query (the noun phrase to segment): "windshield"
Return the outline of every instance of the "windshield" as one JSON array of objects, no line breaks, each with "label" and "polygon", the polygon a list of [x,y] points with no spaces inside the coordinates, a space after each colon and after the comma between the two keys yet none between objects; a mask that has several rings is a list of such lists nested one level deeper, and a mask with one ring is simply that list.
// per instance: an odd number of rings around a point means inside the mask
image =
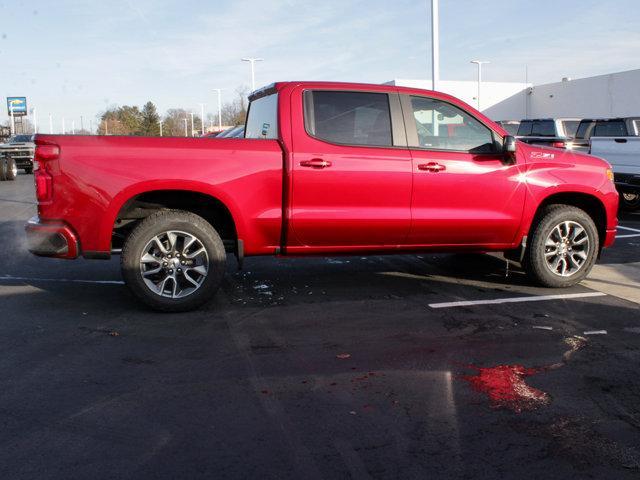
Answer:
[{"label": "windshield", "polygon": [[11,144],[12,143],[16,143],[31,142],[33,141],[33,136],[31,135],[17,135],[10,139]]}]

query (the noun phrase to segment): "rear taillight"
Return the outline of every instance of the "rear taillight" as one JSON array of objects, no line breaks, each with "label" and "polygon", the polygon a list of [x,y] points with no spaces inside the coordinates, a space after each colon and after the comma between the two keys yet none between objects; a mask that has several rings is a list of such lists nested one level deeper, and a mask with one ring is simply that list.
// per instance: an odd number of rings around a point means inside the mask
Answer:
[{"label": "rear taillight", "polygon": [[56,160],[60,154],[60,147],[55,144],[37,144],[34,156],[34,176],[36,191],[36,197],[39,203],[51,202],[53,195],[53,178],[49,172],[50,168],[47,168],[47,163],[52,160]]},{"label": "rear taillight", "polygon": [[42,169],[34,170],[34,175],[36,191],[36,197],[39,203],[48,202],[52,200],[52,179],[51,175]]},{"label": "rear taillight", "polygon": [[58,158],[60,154],[60,146],[53,144],[37,144],[35,152],[35,160],[40,161],[52,160]]},{"label": "rear taillight", "polygon": [[566,142],[562,141],[556,141],[551,144],[552,147],[557,148],[562,148],[562,149],[566,148]]}]

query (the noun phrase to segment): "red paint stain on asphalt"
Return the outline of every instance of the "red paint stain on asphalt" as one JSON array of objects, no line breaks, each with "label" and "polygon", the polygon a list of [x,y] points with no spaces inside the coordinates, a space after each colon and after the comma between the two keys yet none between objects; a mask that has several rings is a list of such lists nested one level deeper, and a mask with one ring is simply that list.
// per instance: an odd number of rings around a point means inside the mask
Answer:
[{"label": "red paint stain on asphalt", "polygon": [[574,353],[586,346],[587,341],[584,337],[574,336],[563,339],[565,343],[569,348],[562,356],[560,362],[537,368],[529,368],[519,365],[502,365],[489,368],[484,368],[470,365],[466,367],[480,372],[476,375],[461,376],[461,378],[469,382],[476,391],[487,394],[490,399],[493,408],[507,408],[519,413],[536,409],[551,402],[551,398],[549,394],[526,384],[525,379],[533,375],[558,369],[567,365]]},{"label": "red paint stain on asphalt", "polygon": [[496,367],[486,368],[472,366],[468,367],[479,371],[477,375],[462,376],[464,380],[468,381],[475,390],[488,395],[493,408],[507,408],[519,413],[536,409],[550,402],[550,397],[547,393],[526,384],[525,378],[538,373],[544,369],[526,368],[520,365],[501,365]]}]

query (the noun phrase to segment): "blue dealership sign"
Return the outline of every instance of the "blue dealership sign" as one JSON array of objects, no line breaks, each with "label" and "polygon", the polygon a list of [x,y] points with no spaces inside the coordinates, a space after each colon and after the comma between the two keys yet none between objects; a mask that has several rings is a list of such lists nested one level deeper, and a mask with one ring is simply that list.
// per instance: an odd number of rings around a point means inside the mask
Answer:
[{"label": "blue dealership sign", "polygon": [[12,110],[14,116],[23,116],[27,115],[27,104],[26,97],[7,97],[7,101],[8,115],[11,115]]}]

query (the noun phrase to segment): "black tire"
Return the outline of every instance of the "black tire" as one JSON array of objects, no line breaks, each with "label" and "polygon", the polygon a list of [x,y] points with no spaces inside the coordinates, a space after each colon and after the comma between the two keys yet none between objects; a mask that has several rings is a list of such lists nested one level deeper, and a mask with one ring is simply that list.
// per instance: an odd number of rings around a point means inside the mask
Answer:
[{"label": "black tire", "polygon": [[[166,312],[182,312],[196,309],[211,299],[221,284],[226,268],[226,252],[222,241],[216,230],[203,218],[190,212],[178,210],[162,210],[142,220],[132,231],[127,238],[122,251],[121,262],[122,274],[126,283],[136,297],[155,310]],[[166,232],[181,232],[196,237],[205,251],[205,258],[201,258],[202,265],[207,265],[208,270],[200,286],[182,298],[173,298],[165,296],[164,283],[160,289],[162,294],[152,290],[143,276],[141,262],[143,255],[148,252],[148,247],[156,236],[162,236]],[[175,258],[180,255],[180,248],[176,246],[172,250],[179,252],[168,262],[175,262],[176,276],[180,266]],[[158,268],[163,268],[159,274],[160,280],[170,271],[158,261]],[[177,280],[170,280],[175,295]],[[183,284],[188,268],[182,267],[186,269],[181,277]],[[182,258],[187,258],[183,249]],[[164,257],[164,253],[156,252]]]},{"label": "black tire", "polygon": [[638,210],[640,207],[640,194],[635,192],[620,192],[620,208],[625,211],[632,212]]},{"label": "black tire", "polygon": [[11,158],[7,158],[5,162],[5,180],[14,181],[17,176],[17,169],[15,161]]},{"label": "black tire", "polygon": [[6,180],[7,165],[7,161],[6,157],[0,157],[0,181],[2,181]]},{"label": "black tire", "polygon": [[[596,260],[599,249],[599,235],[593,220],[584,210],[568,205],[550,205],[541,212],[530,233],[528,245],[524,259],[523,266],[532,279],[542,286],[554,288],[561,288],[573,286],[581,281],[588,275]],[[555,228],[565,222],[574,227],[566,236],[568,238],[578,230],[575,225],[581,226],[585,233],[580,233],[579,240],[581,242],[585,235],[588,239],[587,245],[564,245],[559,242],[548,247],[547,242]],[[571,265],[566,257],[570,255],[575,260],[575,255],[580,255],[582,252],[586,257],[581,265],[575,268],[575,272],[571,273],[569,269]],[[551,263],[563,255],[553,253],[564,251],[565,260],[561,260],[555,271],[547,261],[547,257]],[[567,276],[562,276],[562,268],[567,268]],[[568,250],[569,246],[573,250]]]},{"label": "black tire", "polygon": [[33,172],[33,166],[28,166],[30,167],[26,167],[23,169],[26,174],[32,174]]}]

